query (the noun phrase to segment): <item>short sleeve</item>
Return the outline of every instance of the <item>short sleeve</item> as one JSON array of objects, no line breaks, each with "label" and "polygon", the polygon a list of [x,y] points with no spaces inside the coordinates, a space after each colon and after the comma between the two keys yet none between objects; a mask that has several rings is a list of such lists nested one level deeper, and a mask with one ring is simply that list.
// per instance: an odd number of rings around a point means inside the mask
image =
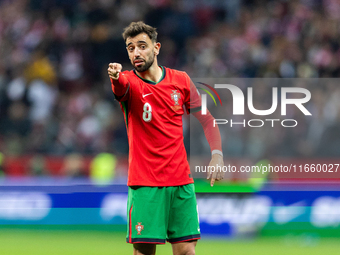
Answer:
[{"label": "short sleeve", "polygon": [[194,113],[192,112],[197,112],[201,110],[201,97],[195,85],[187,74],[185,74],[187,79],[187,88],[188,86],[187,92],[188,92],[185,103],[185,106],[187,114]]}]

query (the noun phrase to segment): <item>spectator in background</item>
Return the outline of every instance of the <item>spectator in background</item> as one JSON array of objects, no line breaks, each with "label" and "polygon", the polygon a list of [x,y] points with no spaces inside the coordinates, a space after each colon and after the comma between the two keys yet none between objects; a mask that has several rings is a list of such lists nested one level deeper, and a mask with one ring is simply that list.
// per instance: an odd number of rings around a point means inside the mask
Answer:
[{"label": "spectator in background", "polygon": [[34,176],[45,176],[48,174],[48,170],[46,168],[46,161],[43,155],[39,155],[39,154],[32,157],[29,162],[28,171],[29,175]]},{"label": "spectator in background", "polygon": [[96,184],[101,185],[106,185],[110,183],[113,179],[115,176],[115,172],[117,161],[117,159],[115,155],[108,153],[101,153],[97,155],[96,155],[92,161],[90,165],[90,177],[92,181]]},{"label": "spectator in background", "polygon": [[84,177],[86,176],[85,171],[85,165],[83,159],[83,158],[80,154],[74,153],[66,156],[65,155],[64,164],[62,170],[63,175],[68,177],[71,178]]},{"label": "spectator in background", "polygon": [[3,177],[5,174],[3,169],[4,155],[4,154],[0,152],[0,177]]}]

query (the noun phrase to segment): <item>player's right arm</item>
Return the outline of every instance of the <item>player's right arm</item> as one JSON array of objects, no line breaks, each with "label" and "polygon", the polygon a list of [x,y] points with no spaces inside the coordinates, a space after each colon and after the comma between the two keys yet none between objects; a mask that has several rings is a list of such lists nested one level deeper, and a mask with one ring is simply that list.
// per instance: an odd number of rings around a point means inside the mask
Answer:
[{"label": "player's right arm", "polygon": [[110,76],[112,90],[117,100],[121,101],[127,94],[130,86],[130,84],[127,79],[121,71],[122,69],[122,65],[118,63],[110,63],[108,68],[108,72],[109,78]]}]

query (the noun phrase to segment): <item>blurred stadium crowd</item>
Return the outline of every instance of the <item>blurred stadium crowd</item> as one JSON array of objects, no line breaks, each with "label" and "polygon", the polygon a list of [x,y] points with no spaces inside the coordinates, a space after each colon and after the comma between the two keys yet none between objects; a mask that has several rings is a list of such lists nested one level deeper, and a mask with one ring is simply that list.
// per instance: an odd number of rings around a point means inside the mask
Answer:
[{"label": "blurred stadium crowd", "polygon": [[[7,155],[20,155],[40,153],[51,155],[63,155],[74,152],[92,155],[103,151],[126,155],[128,150],[124,120],[118,104],[114,101],[106,71],[109,62],[121,62],[124,69],[131,69],[121,34],[124,27],[132,21],[143,20],[147,23],[158,28],[159,40],[162,44],[159,61],[161,65],[186,71],[192,77],[236,77],[249,78],[262,77],[295,78],[337,78],[340,74],[340,0],[302,0],[296,1],[242,0],[221,1],[217,0],[149,0],[145,1],[129,0],[1,0],[0,8],[0,151]],[[259,157],[275,152],[277,156],[340,156],[340,85],[310,87],[313,99],[309,105],[314,117],[305,121],[301,128],[283,135],[270,138],[264,134],[244,134],[238,129],[232,129],[230,137],[225,136],[225,153],[234,156],[251,156],[254,145],[264,150],[254,149]],[[280,150],[272,148],[283,145],[285,149]],[[258,93],[258,100],[267,93]],[[275,138],[275,144],[266,145]]]}]

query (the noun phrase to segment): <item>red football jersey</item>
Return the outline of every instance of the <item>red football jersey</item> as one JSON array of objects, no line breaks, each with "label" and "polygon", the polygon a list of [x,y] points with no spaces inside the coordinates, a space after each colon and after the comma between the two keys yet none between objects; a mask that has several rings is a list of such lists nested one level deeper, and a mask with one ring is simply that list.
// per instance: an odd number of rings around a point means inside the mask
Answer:
[{"label": "red football jersey", "polygon": [[[120,73],[119,84],[120,89],[112,85],[113,92],[116,94],[116,98],[120,103],[125,118],[129,144],[129,161],[128,186],[171,186],[184,185],[194,182],[190,175],[190,169],[183,141],[182,115],[184,114],[184,105],[187,112],[200,110],[201,104],[200,97],[195,87],[186,73],[168,68],[161,67],[163,72],[161,79],[158,83],[143,79],[134,71],[127,71]],[[117,96],[118,89],[122,96]],[[195,94],[190,97],[190,92]]]}]

